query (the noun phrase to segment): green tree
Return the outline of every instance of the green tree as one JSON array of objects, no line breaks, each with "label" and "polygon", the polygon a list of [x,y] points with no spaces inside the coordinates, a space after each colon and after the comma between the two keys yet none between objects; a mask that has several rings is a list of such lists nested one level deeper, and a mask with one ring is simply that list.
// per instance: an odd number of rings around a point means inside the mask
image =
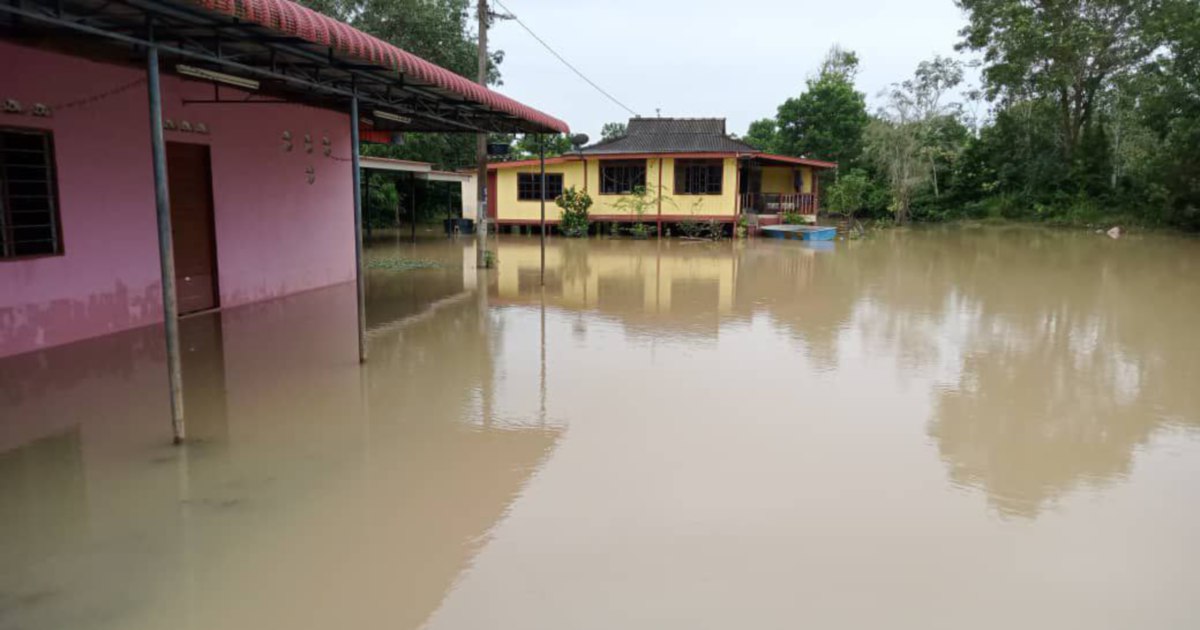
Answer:
[{"label": "green tree", "polygon": [[930,172],[926,161],[921,158],[922,149],[919,125],[914,121],[883,118],[877,118],[869,124],[866,134],[866,153],[868,158],[882,174],[890,193],[889,208],[894,215],[897,223],[906,223],[909,217],[913,198],[920,187],[928,182]]},{"label": "green tree", "polygon": [[546,157],[559,156],[571,152],[573,148],[570,138],[564,134],[524,134],[515,141],[514,151],[508,159],[530,159],[538,157],[540,148],[544,145]]},{"label": "green tree", "polygon": [[854,169],[840,176],[836,182],[827,189],[826,200],[829,211],[846,216],[852,226],[855,221],[855,215],[866,207],[872,184],[866,172],[860,169]]},{"label": "green tree", "polygon": [[893,99],[906,98],[918,125],[921,158],[927,161],[934,197],[940,196],[939,175],[941,171],[951,168],[963,146],[965,128],[960,121],[962,109],[960,104],[944,102],[947,92],[961,85],[964,75],[962,62],[938,54],[931,60],[920,62],[912,79],[903,83],[901,94],[893,94]]},{"label": "green tree", "polygon": [[773,153],[776,151],[777,137],[777,124],[775,120],[770,118],[765,118],[754,121],[749,125],[746,135],[741,139],[754,147],[765,152]]},{"label": "green tree", "polygon": [[[473,80],[477,70],[477,40],[472,26],[473,18],[471,0],[299,0],[304,5],[348,23],[361,30],[420,57]],[[371,149],[374,155],[431,162],[441,168],[452,169],[474,164],[475,138],[470,134],[407,133],[402,145],[377,145]],[[503,59],[503,50],[490,52],[489,84],[500,84],[499,66]]]},{"label": "green tree", "polygon": [[627,129],[627,124],[623,122],[608,122],[603,125],[601,129],[601,139],[602,141],[615,139],[626,135]]},{"label": "green tree", "polygon": [[366,202],[367,208],[365,224],[367,228],[394,227],[398,226],[397,217],[401,203],[401,198],[393,178],[368,175],[366,182],[368,192]]},{"label": "green tree", "polygon": [[965,11],[969,23],[961,32],[963,39],[959,47],[984,53],[983,72],[989,98],[1007,103],[1030,99],[1050,99],[1056,104],[1062,155],[1067,162],[1073,160],[1086,128],[1092,122],[1104,91],[1114,77],[1133,70],[1150,56],[1159,43],[1145,24],[1162,2],[1158,0],[957,0],[958,6]]},{"label": "green tree", "polygon": [[1038,205],[1057,205],[1066,201],[1060,197],[1072,186],[1070,168],[1062,159],[1059,149],[1057,105],[1045,100],[1017,102],[997,111],[991,124],[982,128],[978,137],[967,144],[958,162],[953,197],[967,204],[978,204],[977,211],[982,214],[994,214],[1008,218],[1033,218],[1034,207]]},{"label": "green tree", "polygon": [[1145,71],[1151,88],[1142,92],[1140,118],[1155,140],[1145,173],[1148,182],[1147,193],[1162,204],[1161,211],[1163,220],[1189,229],[1200,230],[1200,4],[1192,0],[1167,0],[1151,28],[1161,35],[1166,48]]},{"label": "green tree", "polygon": [[938,56],[918,65],[913,78],[893,86],[883,94],[884,102],[866,135],[867,155],[884,176],[891,194],[891,208],[900,224],[909,219],[913,198],[927,183],[931,184],[935,197],[939,195],[938,180],[939,165],[958,153],[963,135],[955,132],[964,128],[957,120],[961,108],[955,103],[945,103],[946,93],[961,83],[963,74],[961,62]]},{"label": "green tree", "polygon": [[854,82],[858,66],[857,56],[852,52],[834,46],[827,55],[817,76],[808,80],[805,92],[797,97],[788,99],[777,109],[777,141],[775,149],[781,153],[796,156],[806,156],[838,162],[843,167],[854,166],[861,155],[863,134],[870,119],[867,113],[864,95],[855,89]]}]

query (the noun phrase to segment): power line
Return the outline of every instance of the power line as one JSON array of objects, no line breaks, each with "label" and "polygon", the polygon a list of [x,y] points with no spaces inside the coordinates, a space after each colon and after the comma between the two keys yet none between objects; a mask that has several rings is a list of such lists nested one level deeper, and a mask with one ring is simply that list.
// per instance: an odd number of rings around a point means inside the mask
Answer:
[{"label": "power line", "polygon": [[589,78],[557,52],[499,0],[492,0],[509,14],[508,16],[515,21],[532,37],[538,42],[555,57],[578,76],[611,101],[636,117],[638,116],[637,112],[630,108],[610,94]]}]

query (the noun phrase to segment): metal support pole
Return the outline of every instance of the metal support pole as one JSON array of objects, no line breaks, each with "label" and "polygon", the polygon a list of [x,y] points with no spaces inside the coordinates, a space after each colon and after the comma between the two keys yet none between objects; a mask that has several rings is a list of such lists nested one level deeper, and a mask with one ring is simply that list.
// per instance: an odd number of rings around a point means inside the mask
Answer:
[{"label": "metal support pole", "polygon": [[541,257],[540,266],[540,282],[543,287],[545,283],[545,248],[546,234],[545,211],[546,180],[545,163],[545,136],[539,133],[540,188],[540,253]]},{"label": "metal support pole", "polygon": [[178,324],[178,312],[168,176],[163,131],[158,51],[156,47],[150,45],[147,49],[147,78],[151,132],[152,155],[162,290],[163,310],[173,434],[173,442],[179,445],[186,437],[184,413],[182,374]]},{"label": "metal support pole", "polygon": [[414,243],[416,240],[416,224],[417,218],[416,195],[416,173],[410,173],[410,181],[409,185],[410,191],[411,218],[410,233],[410,238]]},{"label": "metal support pole", "polygon": [[359,358],[361,363],[365,363],[368,355],[367,350],[365,305],[365,281],[363,263],[363,253],[362,230],[363,225],[360,157],[359,110],[358,96],[351,96],[351,155],[353,188],[354,232],[357,296]]},{"label": "metal support pole", "polygon": [[[488,219],[487,214],[487,133],[481,133],[477,135],[476,154],[477,190],[476,235],[476,268],[484,268],[487,262]],[[486,88],[489,64],[487,48],[488,22],[488,11],[487,0],[477,0],[478,32],[477,69],[477,83]]]}]

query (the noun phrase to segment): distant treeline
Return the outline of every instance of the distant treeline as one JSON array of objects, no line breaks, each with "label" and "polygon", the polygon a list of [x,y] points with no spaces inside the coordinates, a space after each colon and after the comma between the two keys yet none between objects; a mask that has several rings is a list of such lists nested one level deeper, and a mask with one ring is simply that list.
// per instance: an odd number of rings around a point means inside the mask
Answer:
[{"label": "distant treeline", "polygon": [[[958,47],[963,59],[938,57],[919,64],[913,76],[886,89],[873,113],[855,84],[859,63],[856,53],[835,46],[798,95],[779,105],[775,116],[752,122],[744,139],[767,151],[838,161],[840,169],[825,176],[825,206],[843,212],[918,221],[995,217],[1068,223],[1126,222],[1200,230],[1200,0],[956,0],[968,19]],[[302,0],[307,4],[465,76],[474,76],[476,44],[471,26],[471,0]],[[443,169],[473,165],[475,137],[462,134],[408,134],[403,146],[373,149],[387,156],[428,161]],[[494,140],[513,144],[515,157],[527,157],[537,151],[530,139],[495,135]],[[981,86],[964,86],[964,64],[980,65]],[[566,150],[570,142],[560,136],[550,140],[549,155]],[[501,52],[492,55],[491,81],[499,83]],[[620,134],[619,124],[611,124],[602,135]]]},{"label": "distant treeline", "polygon": [[913,76],[880,94],[881,107],[870,113],[854,83],[859,61],[854,52],[834,47],[801,94],[780,104],[775,117],[752,122],[744,139],[765,150],[835,160],[841,167],[826,183],[826,206],[845,212],[920,221],[994,217],[1076,224],[1116,221],[1200,230],[1200,3],[1195,0],[958,0],[968,19],[958,48],[981,65],[982,86],[975,90],[963,85],[964,60],[940,57],[920,63]]}]

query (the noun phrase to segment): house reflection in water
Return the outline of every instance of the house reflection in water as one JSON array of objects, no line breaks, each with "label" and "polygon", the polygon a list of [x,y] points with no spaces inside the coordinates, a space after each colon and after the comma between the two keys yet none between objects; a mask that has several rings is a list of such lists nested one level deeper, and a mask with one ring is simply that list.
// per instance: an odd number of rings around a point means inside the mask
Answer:
[{"label": "house reflection in water", "polygon": [[[555,445],[564,429],[538,417],[536,409],[520,410],[523,423],[482,418],[492,388],[492,322],[474,298],[444,302],[436,316],[381,323],[372,336],[373,361],[361,371],[355,354],[355,287],[343,285],[184,321],[186,392],[196,397],[188,423],[195,441],[185,449],[164,446],[165,373],[159,332],[147,327],[0,361],[0,397],[5,411],[0,433],[0,626],[25,628],[304,627],[371,627],[383,618],[394,628],[417,628],[429,617]],[[464,292],[461,272],[425,290],[450,296]],[[373,294],[392,300],[397,289],[376,278]]]},{"label": "house reflection in water", "polygon": [[1056,230],[892,230],[821,253],[788,242],[548,241],[546,286],[539,285],[539,241],[507,234],[498,241],[499,268],[475,274],[470,243],[452,239],[372,246],[367,255],[438,261],[441,267],[368,275],[370,362],[360,367],[354,347],[354,287],[321,290],[185,321],[186,370],[195,444],[166,447],[161,336],[140,329],[0,361],[0,629],[29,628],[631,627],[648,618],[712,627],[784,626],[801,617],[826,626],[918,626],[929,619],[932,591],[938,619],[953,627],[1020,627],[1031,610],[1052,627],[1193,627],[1195,581],[1173,568],[1190,566],[1200,428],[1200,336],[1189,335],[1200,298],[1194,242],[1157,236],[1111,239]]},{"label": "house reflection in water", "polygon": [[[722,319],[732,314],[737,270],[735,251],[729,242],[715,244],[672,241],[651,241],[637,242],[602,240],[578,241],[555,239],[546,244],[545,305],[576,311],[587,311],[615,318],[632,331],[651,333],[681,333],[715,337]],[[499,251],[502,261],[492,288],[493,302],[499,304],[535,304],[540,302],[540,248],[537,240],[518,237],[502,237]]]}]

